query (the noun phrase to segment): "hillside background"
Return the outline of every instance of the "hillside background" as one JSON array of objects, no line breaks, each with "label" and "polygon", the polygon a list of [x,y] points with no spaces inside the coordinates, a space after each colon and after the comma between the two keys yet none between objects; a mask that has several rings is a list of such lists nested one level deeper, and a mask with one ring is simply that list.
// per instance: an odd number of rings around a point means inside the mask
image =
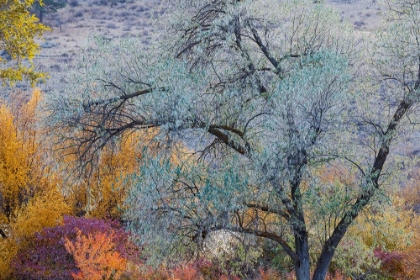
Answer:
[{"label": "hillside background", "polygon": [[[69,0],[66,6],[55,13],[46,14],[43,22],[53,28],[51,32],[46,32],[40,45],[42,50],[36,61],[40,70],[48,72],[53,76],[67,68],[77,55],[80,49],[87,46],[89,37],[94,35],[103,36],[111,40],[127,37],[138,37],[142,44],[147,45],[155,31],[151,24],[156,8],[161,4],[161,0],[85,0]],[[352,0],[336,1],[329,0],[328,4],[335,8],[342,15],[343,19],[350,21],[358,32],[367,33],[377,28],[380,23],[380,7],[376,0]]]}]

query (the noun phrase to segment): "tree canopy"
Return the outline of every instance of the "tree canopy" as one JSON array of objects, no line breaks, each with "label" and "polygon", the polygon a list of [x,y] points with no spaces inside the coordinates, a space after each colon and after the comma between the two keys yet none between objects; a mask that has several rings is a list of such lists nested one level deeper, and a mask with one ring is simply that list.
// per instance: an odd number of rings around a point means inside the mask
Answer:
[{"label": "tree canopy", "polygon": [[35,67],[32,60],[39,51],[39,47],[35,40],[38,37],[45,31],[50,29],[45,26],[40,24],[35,16],[30,14],[29,10],[35,0],[27,0],[23,1],[17,0],[0,0],[0,51],[10,57],[11,61],[4,57],[0,56],[0,78],[4,84],[8,82],[12,83],[26,79],[33,84],[40,79],[45,78],[45,73],[36,71]]},{"label": "tree canopy", "polygon": [[[85,53],[79,69],[70,87],[51,101],[51,122],[84,163],[92,163],[96,154],[124,133],[137,130],[159,132],[151,141],[157,142],[161,150],[158,155],[147,157],[140,163],[140,171],[130,180],[134,183],[127,201],[128,208],[125,217],[141,242],[165,257],[178,252],[198,251],[211,233],[223,230],[232,233],[269,239],[279,244],[293,261],[297,279],[310,279],[313,264],[313,279],[324,279],[337,248],[355,219],[381,196],[390,162],[390,154],[397,137],[416,117],[416,106],[420,89],[420,63],[419,2],[409,0],[392,1],[386,14],[388,21],[367,51],[355,43],[352,28],[324,4],[311,1],[262,1],[217,0],[179,1],[166,2],[168,12],[159,21],[164,31],[158,41],[145,51],[134,40],[114,45],[106,40],[98,40],[99,51]],[[321,168],[343,170],[352,176],[339,182],[321,180],[318,172]],[[175,163],[169,160],[179,142],[186,143],[190,151]]]}]

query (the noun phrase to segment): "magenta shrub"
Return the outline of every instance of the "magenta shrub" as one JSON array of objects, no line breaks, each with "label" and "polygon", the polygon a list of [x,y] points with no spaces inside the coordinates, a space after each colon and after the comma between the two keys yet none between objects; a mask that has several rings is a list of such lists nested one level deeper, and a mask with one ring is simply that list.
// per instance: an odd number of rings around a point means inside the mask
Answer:
[{"label": "magenta shrub", "polygon": [[135,260],[138,256],[139,251],[129,240],[130,235],[118,223],[114,222],[90,218],[83,218],[65,216],[63,225],[50,228],[43,229],[40,233],[36,233],[28,247],[20,251],[12,262],[12,267],[15,279],[72,279],[72,273],[78,273],[79,271],[71,254],[66,251],[64,244],[64,239],[67,238],[72,241],[76,239],[77,229],[86,235],[90,233],[99,232],[116,232],[114,242],[116,244],[117,250],[122,256],[130,260]]}]

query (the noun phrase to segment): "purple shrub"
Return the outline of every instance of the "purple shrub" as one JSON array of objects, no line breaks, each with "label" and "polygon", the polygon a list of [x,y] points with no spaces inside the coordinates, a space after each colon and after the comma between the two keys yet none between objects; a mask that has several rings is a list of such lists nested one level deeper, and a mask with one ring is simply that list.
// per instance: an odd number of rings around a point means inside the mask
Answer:
[{"label": "purple shrub", "polygon": [[67,252],[64,245],[64,239],[75,240],[79,229],[86,237],[89,233],[100,232],[116,232],[114,242],[116,246],[116,250],[121,254],[121,256],[130,260],[135,260],[138,256],[139,251],[129,240],[129,233],[125,231],[118,223],[90,218],[81,218],[65,216],[63,225],[50,228],[44,228],[40,233],[36,233],[33,239],[27,248],[20,250],[15,258],[12,262],[12,268],[16,279],[72,279],[72,274],[79,272],[72,255]]},{"label": "purple shrub", "polygon": [[381,270],[387,274],[393,276],[397,276],[404,273],[403,263],[404,255],[398,252],[388,252],[384,251],[380,248],[378,248],[374,250],[374,256],[380,260],[381,262]]}]

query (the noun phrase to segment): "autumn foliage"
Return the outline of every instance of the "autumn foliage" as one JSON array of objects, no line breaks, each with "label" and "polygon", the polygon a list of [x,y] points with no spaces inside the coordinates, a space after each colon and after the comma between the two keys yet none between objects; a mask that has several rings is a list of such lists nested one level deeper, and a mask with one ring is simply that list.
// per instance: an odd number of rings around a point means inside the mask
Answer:
[{"label": "autumn foliage", "polygon": [[85,197],[84,209],[88,210],[91,216],[99,218],[108,218],[119,219],[121,215],[123,205],[128,189],[129,175],[136,171],[138,161],[141,157],[141,153],[137,146],[136,142],[142,136],[134,133],[129,135],[123,135],[120,140],[114,143],[114,145],[105,147],[101,154],[97,165],[90,174],[86,174],[83,181],[79,184],[77,188],[84,193]]},{"label": "autumn foliage", "polygon": [[56,227],[44,228],[41,232],[36,233],[31,243],[25,248],[19,251],[16,258],[13,260],[12,265],[15,277],[21,279],[70,279],[74,277],[78,279],[102,279],[97,275],[111,275],[118,276],[125,268],[127,260],[135,260],[139,259],[139,252],[136,248],[129,240],[129,234],[115,223],[91,218],[81,218],[66,216],[64,219],[64,224]]},{"label": "autumn foliage", "polygon": [[120,279],[121,273],[125,271],[127,266],[127,259],[123,258],[120,253],[116,251],[114,241],[116,233],[113,231],[109,233],[97,232],[87,234],[87,236],[83,235],[81,231],[77,230],[76,241],[70,241],[66,236],[65,241],[65,248],[73,257],[77,267],[80,271],[77,273],[72,273],[73,278],[82,280],[85,279],[99,280],[104,279]]},{"label": "autumn foliage", "polygon": [[[16,279],[174,279],[190,280],[195,279],[221,279],[232,280],[241,279],[236,275],[229,275],[227,267],[221,268],[217,263],[204,259],[192,260],[180,260],[176,266],[154,268],[146,264],[146,260],[141,257],[141,250],[130,241],[130,234],[117,223],[103,220],[110,217],[121,221],[121,209],[128,190],[130,176],[138,167],[138,160],[142,158],[142,148],[135,143],[144,135],[136,134],[124,135],[111,146],[105,147],[91,176],[75,182],[64,181],[63,171],[53,165],[54,155],[45,143],[45,134],[38,122],[38,107],[43,95],[35,89],[31,95],[16,95],[11,103],[0,104],[0,228],[6,237],[0,239],[0,267],[3,277],[12,277]],[[406,190],[403,194],[404,199],[394,196],[386,211],[375,213],[375,219],[380,222],[375,226],[367,221],[359,220],[350,231],[350,235],[360,237],[369,249],[379,244],[383,245],[385,250],[377,248],[372,252],[380,266],[381,275],[397,278],[417,278],[420,274],[418,268],[419,260],[418,221],[413,212],[417,199],[415,183],[411,193]],[[351,185],[354,179],[344,170],[325,168],[319,170],[319,178],[323,184],[332,186]],[[266,280],[283,278],[294,279],[293,271],[283,274],[274,268],[260,269],[256,267],[254,277]],[[328,274],[328,279],[349,279],[347,275],[336,269]],[[67,216],[81,209],[90,210],[85,214],[94,218]],[[59,186],[66,188],[65,183],[74,188],[64,196]],[[259,217],[259,213],[248,213],[250,218]]]},{"label": "autumn foliage", "polygon": [[0,257],[0,269],[5,277],[10,274],[10,263],[17,251],[25,247],[28,241],[35,233],[46,227],[56,226],[62,222],[63,215],[70,214],[70,209],[58,187],[60,180],[52,171],[53,167],[48,161],[48,145],[41,145],[42,139],[42,131],[38,128],[37,109],[42,96],[40,90],[34,90],[30,96],[22,94],[16,96],[10,104],[0,103],[0,228],[3,238],[0,239],[0,246],[2,253]]},{"label": "autumn foliage", "polygon": [[[15,62],[14,65],[7,64],[7,60],[0,58],[0,79],[3,83],[10,82],[12,83],[26,79],[34,83],[41,78],[45,78],[45,73],[40,73],[35,70],[32,63],[28,67],[23,61],[27,59],[32,62],[34,57],[39,51],[39,47],[35,40],[37,37],[41,36],[44,31],[49,30],[49,28],[39,23],[37,18],[29,13],[29,9],[36,0],[0,0],[0,50],[5,50]],[[7,65],[6,67],[2,66]]]},{"label": "autumn foliage", "polygon": [[[6,87],[25,80],[32,85],[48,76],[36,69],[33,60],[41,48],[35,40],[48,30],[29,10],[32,5],[43,6],[42,0],[0,0],[0,81],[5,89],[0,98],[0,279],[59,279],[230,280],[318,279],[335,280],[364,279],[420,279],[420,180],[419,163],[410,174],[405,164],[392,175],[388,172],[399,166],[400,158],[415,163],[416,151],[405,157],[398,140],[411,141],[405,134],[418,126],[420,81],[420,2],[409,0],[384,1],[384,20],[365,51],[358,43],[360,35],[353,36],[353,25],[319,1],[166,1],[165,12],[152,13],[157,25],[150,29],[165,33],[147,37],[148,48],[139,48],[135,40],[118,42],[94,37],[96,45],[87,47],[80,62],[64,53],[72,74],[63,73],[58,86],[44,95],[40,90],[9,92]],[[149,7],[138,7],[129,1],[130,9],[150,14]],[[223,233],[211,242],[212,234]]]}]

